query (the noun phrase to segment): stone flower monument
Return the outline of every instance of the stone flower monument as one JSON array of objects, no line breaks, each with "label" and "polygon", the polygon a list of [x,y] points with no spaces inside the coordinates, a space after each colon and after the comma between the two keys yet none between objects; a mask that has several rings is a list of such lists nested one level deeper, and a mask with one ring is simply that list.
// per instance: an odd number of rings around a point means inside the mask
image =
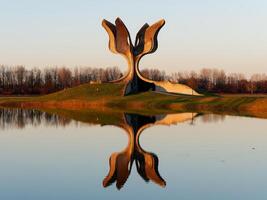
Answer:
[{"label": "stone flower monument", "polygon": [[109,48],[113,53],[120,54],[126,58],[128,65],[128,72],[124,76],[117,80],[112,82],[121,83],[125,83],[125,86],[123,95],[135,94],[141,92],[152,90],[154,91],[171,93],[193,95],[200,95],[191,88],[185,85],[172,83],[168,81],[157,81],[151,80],[147,78],[142,75],[139,69],[139,63],[141,59],[144,55],[153,53],[157,50],[158,46],[157,36],[161,28],[164,26],[165,22],[163,19],[157,22],[150,26],[146,22],[141,28],[138,32],[135,39],[135,43],[133,44],[128,30],[123,22],[120,18],[117,18],[114,24],[104,19],[102,22],[102,26],[104,27],[107,32],[109,36]]}]

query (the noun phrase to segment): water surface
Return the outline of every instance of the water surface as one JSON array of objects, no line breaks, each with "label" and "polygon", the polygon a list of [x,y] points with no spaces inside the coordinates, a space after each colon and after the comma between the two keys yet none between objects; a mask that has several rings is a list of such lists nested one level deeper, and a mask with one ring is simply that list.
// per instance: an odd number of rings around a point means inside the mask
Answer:
[{"label": "water surface", "polygon": [[[144,116],[129,114],[123,114],[118,123],[102,124],[100,116],[94,120],[88,116],[88,123],[83,116],[83,123],[60,115],[50,114],[32,110],[6,109],[0,111],[0,199],[113,199],[206,199],[267,199],[267,177],[266,172],[267,166],[267,147],[266,143],[267,135],[267,120],[261,119],[233,116],[209,115],[202,115],[195,113],[183,113],[172,115]],[[110,165],[109,159],[116,161],[117,165]],[[111,173],[112,169],[115,173]]]}]

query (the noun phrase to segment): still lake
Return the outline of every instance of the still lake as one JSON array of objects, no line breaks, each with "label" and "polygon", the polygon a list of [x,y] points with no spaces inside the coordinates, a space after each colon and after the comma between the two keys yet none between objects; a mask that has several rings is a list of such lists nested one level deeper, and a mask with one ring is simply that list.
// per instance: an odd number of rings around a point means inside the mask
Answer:
[{"label": "still lake", "polygon": [[37,111],[14,109],[1,109],[0,117],[0,199],[7,200],[15,199],[36,200],[57,200],[62,199],[66,200],[111,199],[182,199],[186,200],[201,199],[232,200],[241,199],[267,199],[267,142],[267,120],[254,118],[233,116],[225,116],[212,114],[202,115],[195,113],[182,113],[163,116],[153,116],[147,117],[128,114],[124,114],[124,121],[115,125],[100,125],[76,121],[53,114],[49,114]]}]

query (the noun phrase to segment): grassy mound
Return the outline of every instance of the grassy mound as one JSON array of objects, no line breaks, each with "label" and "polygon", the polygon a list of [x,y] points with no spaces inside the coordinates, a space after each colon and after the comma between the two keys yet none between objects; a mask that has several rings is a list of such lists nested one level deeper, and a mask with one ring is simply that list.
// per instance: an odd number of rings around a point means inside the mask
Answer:
[{"label": "grassy mound", "polygon": [[84,84],[76,87],[63,90],[58,92],[43,96],[37,98],[38,100],[42,100],[49,101],[47,100],[60,101],[73,99],[88,100],[96,100],[99,98],[110,97],[108,98],[117,97],[121,97],[123,92],[123,89],[124,85],[122,84],[114,84],[104,83],[102,84]]},{"label": "grassy mound", "polygon": [[122,97],[124,84],[114,84],[105,83],[101,84],[84,84],[76,87],[65,89],[61,91],[53,93],[46,95],[40,96],[22,97],[24,96],[0,97],[0,105],[1,103],[10,102],[30,102],[28,101],[34,102],[38,101],[42,102],[47,101],[45,102],[52,101],[56,101],[77,100],[93,101],[102,98],[109,98]]},{"label": "grassy mound", "polygon": [[267,95],[236,95],[210,96],[199,96],[177,95],[158,93],[150,91],[133,95],[123,96],[123,92],[124,84],[118,84],[106,83],[104,84],[86,84],[76,87],[67,89],[54,93],[48,95],[32,97],[4,97],[0,98],[0,106],[11,107],[33,108],[47,110],[45,109],[83,110],[87,109],[100,111],[103,112],[117,112],[140,113],[149,115],[151,114],[172,113],[185,111],[198,112],[208,112],[226,114],[254,116],[267,118]]}]

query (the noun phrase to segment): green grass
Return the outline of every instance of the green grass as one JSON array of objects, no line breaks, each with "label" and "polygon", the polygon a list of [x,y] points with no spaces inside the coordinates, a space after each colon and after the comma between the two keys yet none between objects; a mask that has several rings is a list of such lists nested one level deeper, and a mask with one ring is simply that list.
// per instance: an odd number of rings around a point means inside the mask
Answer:
[{"label": "green grass", "polygon": [[108,97],[110,98],[117,97],[121,96],[124,85],[122,84],[111,84],[105,83],[103,84],[84,84],[73,88],[65,89],[61,91],[54,93],[46,95],[41,96],[23,97],[0,97],[0,102],[7,101],[20,101],[18,102],[25,101],[60,101],[77,99],[78,100],[88,100],[86,101],[95,100],[102,98]]},{"label": "green grass", "polygon": [[121,96],[124,85],[122,84],[112,84],[104,83],[102,84],[86,84],[82,85],[72,88],[67,89],[54,93],[40,97],[37,98],[37,100],[47,101],[49,100],[60,101],[72,99],[87,100],[96,100],[100,98],[102,98],[109,97],[109,98]]},{"label": "green grass", "polygon": [[[225,95],[221,96],[217,95],[197,96],[179,95],[168,95],[160,93],[156,93],[151,91],[129,96],[122,96],[124,85],[122,84],[116,84],[106,83],[104,84],[86,84],[47,95],[34,97],[0,97],[0,106],[17,107],[21,106],[22,103],[33,102],[41,103],[54,102],[60,103],[72,100],[78,102],[98,102],[102,101],[106,104],[104,105],[95,106],[94,110],[98,110],[102,107],[106,107],[114,112],[123,112],[144,114],[148,115],[155,114],[162,114],[186,111],[199,112],[207,112],[222,113],[243,115],[265,117],[267,118],[267,103],[261,104],[261,107],[254,112],[248,110],[251,105],[256,105],[260,99],[267,99],[267,96],[261,95]],[[75,108],[69,108],[67,107],[63,110],[74,110]],[[44,109],[45,105],[41,107]],[[93,111],[93,108],[89,109]],[[55,112],[58,109],[54,109]]]}]

